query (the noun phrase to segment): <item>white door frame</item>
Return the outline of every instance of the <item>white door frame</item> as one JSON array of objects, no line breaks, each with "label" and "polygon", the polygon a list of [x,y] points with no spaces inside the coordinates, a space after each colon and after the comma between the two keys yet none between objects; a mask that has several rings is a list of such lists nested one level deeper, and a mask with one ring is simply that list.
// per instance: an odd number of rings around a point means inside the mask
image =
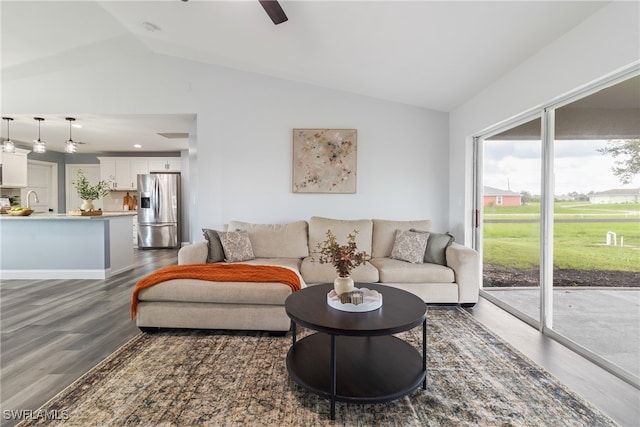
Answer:
[{"label": "white door frame", "polygon": [[[480,192],[482,163],[481,144],[484,139],[538,117],[541,118],[541,133],[542,149],[541,158],[542,196],[540,239],[540,272],[540,321],[531,321],[520,312],[507,304],[500,301],[481,289],[480,295],[517,317],[537,328],[544,334],[553,338],[570,349],[637,388],[639,387],[638,379],[608,360],[559,333],[553,329],[553,232],[554,172],[555,110],[611,86],[640,75],[640,62],[636,62],[624,68],[539,106],[533,108],[513,118],[497,124],[474,135],[473,140],[477,145],[475,162],[479,162],[474,169],[475,191]],[[476,209],[481,210],[481,198],[475,197]],[[482,243],[481,238],[475,241],[476,246]]]},{"label": "white door frame", "polygon": [[[58,203],[58,164],[54,162],[27,159],[27,165],[31,164],[43,166],[50,167],[49,183],[49,187],[51,198],[49,206],[50,209],[57,213],[59,208]],[[22,191],[25,192],[21,196],[22,203],[26,206],[27,201],[26,196],[29,190],[29,186]]]}]

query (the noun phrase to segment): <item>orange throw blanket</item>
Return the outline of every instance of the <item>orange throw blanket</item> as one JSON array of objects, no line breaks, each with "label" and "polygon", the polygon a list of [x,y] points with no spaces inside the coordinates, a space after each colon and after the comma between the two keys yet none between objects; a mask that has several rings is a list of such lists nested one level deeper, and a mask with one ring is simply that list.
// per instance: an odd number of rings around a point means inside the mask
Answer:
[{"label": "orange throw blanket", "polygon": [[259,265],[237,264],[190,264],[186,265],[174,265],[162,268],[141,279],[134,288],[131,305],[132,320],[137,314],[138,295],[141,290],[172,279],[196,279],[214,282],[278,282],[289,286],[293,292],[301,289],[300,277],[293,270],[283,267]]}]

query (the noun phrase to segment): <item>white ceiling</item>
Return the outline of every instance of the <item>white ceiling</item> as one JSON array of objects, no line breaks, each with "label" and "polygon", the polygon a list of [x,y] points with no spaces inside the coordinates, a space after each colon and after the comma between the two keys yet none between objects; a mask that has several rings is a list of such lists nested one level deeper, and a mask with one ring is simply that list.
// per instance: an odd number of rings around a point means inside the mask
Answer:
[{"label": "white ceiling", "polygon": [[[608,2],[590,1],[280,1],[289,19],[276,27],[256,0],[216,1],[207,0],[84,1],[4,1],[0,3],[2,14],[2,71],[28,70],[30,65],[59,63],[93,52],[121,48],[123,39],[157,53],[204,62],[441,111],[451,111],[588,17]],[[74,139],[85,140],[96,151],[132,150],[128,145],[133,139],[147,141],[139,133],[121,144],[108,130],[109,126],[119,126],[117,135],[125,136],[127,123],[139,129],[141,121],[107,117],[98,134],[89,124],[90,120],[97,125],[101,117],[77,116],[79,123],[86,121],[87,126],[74,132]],[[168,117],[148,117],[150,135],[159,132],[187,132],[193,116],[186,115],[168,123]],[[33,140],[37,134],[37,124],[33,118],[38,111],[26,118],[32,122],[22,130],[16,121],[11,125],[12,139]],[[186,148],[186,140],[158,140],[154,135],[153,140],[178,149]],[[68,125],[63,116],[48,119],[41,127],[60,121],[67,133],[60,142],[68,139]],[[175,128],[159,127],[173,123]],[[2,138],[6,135],[3,122]]]}]

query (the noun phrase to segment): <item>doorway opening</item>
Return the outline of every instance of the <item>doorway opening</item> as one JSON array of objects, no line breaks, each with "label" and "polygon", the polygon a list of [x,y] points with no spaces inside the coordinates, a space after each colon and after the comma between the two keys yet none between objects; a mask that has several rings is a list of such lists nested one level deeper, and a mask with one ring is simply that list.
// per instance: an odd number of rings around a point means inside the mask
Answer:
[{"label": "doorway opening", "polygon": [[[28,172],[27,173],[28,180],[26,189],[21,197],[25,206],[29,205],[37,213],[49,213],[58,212],[58,167],[57,163],[33,160],[28,160],[27,165]],[[35,191],[37,199],[32,195],[28,201],[27,196],[30,191]]]}]

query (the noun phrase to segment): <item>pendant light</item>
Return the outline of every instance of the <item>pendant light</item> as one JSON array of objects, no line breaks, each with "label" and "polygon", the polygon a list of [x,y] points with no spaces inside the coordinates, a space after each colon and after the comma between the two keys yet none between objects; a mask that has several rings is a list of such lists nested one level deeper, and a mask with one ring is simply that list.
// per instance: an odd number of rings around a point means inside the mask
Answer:
[{"label": "pendant light", "polygon": [[15,145],[12,140],[11,142],[10,135],[10,123],[14,119],[10,117],[2,117],[2,119],[7,121],[7,138],[4,142],[2,147],[2,151],[9,153],[15,153]]},{"label": "pendant light", "polygon": [[46,142],[42,141],[40,137],[40,123],[45,120],[43,119],[45,118],[38,117],[34,117],[34,120],[38,121],[38,139],[33,141],[34,143],[33,148],[33,152],[38,153],[45,153],[46,151]]},{"label": "pendant light", "polygon": [[76,153],[77,149],[77,143],[72,140],[72,122],[76,120],[75,118],[69,117],[64,118],[69,122],[70,136],[68,141],[66,141],[65,151],[68,153]]}]

